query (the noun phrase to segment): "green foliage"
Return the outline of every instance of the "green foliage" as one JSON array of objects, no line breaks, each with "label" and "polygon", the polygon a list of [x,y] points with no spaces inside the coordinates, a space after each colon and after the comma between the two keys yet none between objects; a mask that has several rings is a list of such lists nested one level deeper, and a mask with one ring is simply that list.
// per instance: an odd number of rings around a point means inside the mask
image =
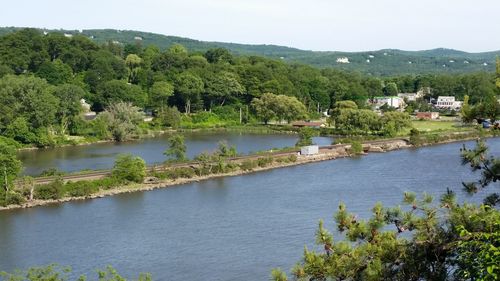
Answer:
[{"label": "green foliage", "polygon": [[261,98],[254,98],[251,103],[257,117],[266,124],[271,120],[276,119],[281,122],[283,119],[289,123],[294,120],[298,120],[307,118],[307,111],[304,105],[298,100],[294,97],[290,97],[283,95],[275,95],[271,93],[264,93]]},{"label": "green foliage", "polygon": [[64,185],[65,191],[68,196],[75,197],[79,197],[88,196],[93,194],[99,191],[99,187],[96,183],[89,181],[78,181],[76,182],[68,182]]},{"label": "green foliage", "polygon": [[[439,202],[434,203],[433,197],[425,193],[420,196],[410,192],[404,194],[402,206],[387,208],[378,202],[373,208],[371,218],[362,219],[349,212],[344,204],[340,203],[334,218],[338,231],[344,236],[345,240],[334,241],[333,237],[320,220],[316,234],[316,244],[322,247],[317,252],[305,249],[302,261],[292,269],[294,280],[497,280],[500,273],[500,211],[487,205],[456,204],[454,193],[448,189]],[[471,163],[473,168],[482,167],[486,151],[485,147],[478,146],[475,151],[463,150],[464,163]],[[273,270],[272,280],[282,280],[288,278],[281,271]]]},{"label": "green foliage", "polygon": [[304,146],[312,145],[313,143],[312,137],[315,135],[315,130],[311,128],[307,127],[303,127],[305,128],[301,128],[299,132],[299,139],[296,144],[297,147]]},{"label": "green foliage", "polygon": [[[22,271],[18,270],[13,273],[0,272],[0,280],[5,281],[64,281],[68,280],[71,273],[71,267],[63,267],[56,264],[52,264],[47,266],[33,267]],[[97,270],[97,277],[99,281],[127,281],[124,277],[120,276],[116,270],[113,267],[109,266],[104,269]],[[152,279],[150,274],[141,273],[137,280],[140,281],[151,281]],[[76,280],[83,281],[87,280],[87,276],[83,275]]]},{"label": "green foliage", "polygon": [[49,83],[53,85],[58,85],[70,82],[73,75],[71,67],[60,60],[56,58],[56,60],[49,62],[48,61],[41,64],[36,73],[38,77],[43,78]]},{"label": "green foliage", "polygon": [[407,128],[411,127],[411,122],[410,117],[407,113],[401,112],[385,112],[381,119],[383,126],[383,133],[384,135],[393,137],[397,135],[397,133]]},{"label": "green foliage", "polygon": [[335,124],[336,129],[343,134],[360,135],[383,135],[393,137],[405,129],[411,127],[411,120],[408,113],[391,111],[393,112],[385,112],[382,117],[378,116],[375,112],[365,109],[357,109],[352,102],[348,104],[337,104],[332,113],[331,122]]},{"label": "green foliage", "polygon": [[[266,123],[274,121],[278,123],[304,119],[308,116],[318,118],[320,112],[333,108],[330,124],[347,116],[340,111],[364,109],[367,99],[387,93],[423,91],[426,99],[443,95],[452,95],[460,100],[466,95],[470,96],[471,118],[498,118],[500,107],[494,102],[496,91],[494,74],[485,72],[462,75],[404,75],[377,79],[376,74],[385,74],[398,65],[394,57],[409,55],[395,50],[371,52],[376,63],[366,63],[366,54],[349,54],[351,64],[341,65],[331,61],[337,54],[329,53],[315,54],[313,59],[304,59],[302,51],[272,46],[223,45],[226,49],[217,43],[207,43],[178,38],[169,38],[144,33],[144,48],[132,40],[138,33],[101,30],[85,31],[81,34],[66,31],[74,36],[68,39],[60,31],[42,35],[40,30],[32,29],[0,28],[6,32],[0,39],[0,134],[26,144],[49,146],[65,143],[68,134],[104,139],[113,138],[120,140],[129,127],[116,124],[112,130],[104,117],[90,122],[84,120],[78,102],[82,97],[92,104],[92,110],[99,112],[118,102],[128,102],[146,111],[151,110],[156,118],[154,125],[178,127],[179,113],[166,108],[176,107],[187,113],[183,118],[182,127],[189,128],[225,127],[258,120]],[[359,120],[350,125],[339,123],[340,133],[352,134],[397,135],[399,123],[394,121],[383,124],[365,113],[357,113],[352,116]],[[296,59],[322,65],[329,61],[336,67],[349,68],[361,64],[371,69],[368,75],[328,68],[322,69],[300,64],[287,64]],[[468,55],[445,50],[434,50],[414,55],[435,57],[450,52],[465,59]],[[408,112],[427,110],[429,106],[423,99],[410,104]],[[470,57],[467,64],[457,64],[452,67],[476,67],[475,58]],[[257,56],[262,48],[275,50],[266,54],[279,60]],[[415,62],[410,68],[405,58],[405,70],[414,70],[421,66]],[[190,116],[190,112],[200,112],[199,116]],[[149,44],[162,43],[161,48]],[[116,39],[125,45],[113,44]],[[96,37],[92,40],[85,37],[91,35]],[[481,63],[488,60],[482,57]],[[237,51],[236,56],[230,50]]]},{"label": "green foliage", "polygon": [[460,226],[456,229],[460,233],[460,238],[457,249],[458,255],[457,262],[460,268],[457,272],[456,275],[464,279],[487,280],[498,280],[500,277],[500,222],[500,217],[498,212],[489,212],[489,215],[494,217],[487,218],[487,221],[496,221],[498,222],[492,225],[494,231],[488,232],[469,231],[464,226]]},{"label": "green foliage", "polygon": [[169,127],[176,129],[180,126],[181,122],[181,114],[177,108],[178,107],[168,107],[163,109],[158,113],[157,120],[162,126]]},{"label": "green foliage", "polygon": [[255,161],[249,160],[244,160],[244,161],[240,163],[240,169],[244,171],[251,171],[257,167],[258,165],[259,164]]},{"label": "green foliage", "polygon": [[257,160],[257,165],[262,168],[268,166],[274,162],[274,160],[273,158],[269,156],[270,157],[259,157]]},{"label": "green foliage", "polygon": [[127,181],[131,182],[142,183],[146,175],[146,165],[143,159],[139,157],[135,157],[130,154],[123,154],[118,156],[115,162],[114,166],[112,170],[112,176],[117,179],[123,181]]},{"label": "green foliage", "polygon": [[[488,154],[488,148],[484,142],[485,141],[478,140],[474,149],[466,149],[465,144],[461,150],[462,164],[465,165],[470,165],[472,171],[482,170],[481,177],[477,182],[462,183],[467,192],[471,193],[475,193],[491,184],[500,180],[500,159],[492,156]],[[500,193],[495,193],[486,198],[485,204],[494,205],[500,202]]]},{"label": "green foliage", "polygon": [[53,182],[48,184],[47,184],[36,186],[34,196],[35,199],[48,200],[54,200],[59,199],[63,197],[65,193],[64,183],[63,183],[62,179],[58,179]]},{"label": "green foliage", "polygon": [[191,111],[191,103],[197,101],[200,97],[200,95],[204,88],[203,82],[201,78],[195,74],[185,72],[180,74],[176,77],[175,84],[175,95],[177,95],[178,99],[182,100],[184,105],[185,111],[188,115]]},{"label": "green foliage", "polygon": [[143,121],[144,113],[137,107],[129,103],[120,102],[112,104],[96,118],[95,122],[96,128],[100,135],[103,136],[111,135],[115,141],[123,141],[131,139],[138,134],[139,128],[139,124]]},{"label": "green foliage", "polygon": [[350,150],[354,155],[358,155],[363,153],[363,148],[361,143],[357,141],[353,141],[352,143],[351,141],[351,150]]},{"label": "green foliage", "polygon": [[93,98],[94,102],[94,106],[96,110],[101,111],[106,108],[114,104],[122,102],[131,103],[136,106],[142,107],[145,105],[147,96],[143,90],[139,86],[127,84],[125,81],[119,80],[112,80],[103,83],[99,85],[96,95]]},{"label": "green foliage", "polygon": [[164,153],[165,156],[169,157],[169,161],[178,162],[182,162],[187,160],[186,154],[187,148],[185,144],[184,137],[183,135],[179,134],[175,134],[168,138],[169,147]]},{"label": "green foliage", "polygon": [[8,192],[13,182],[17,177],[21,170],[22,166],[21,162],[17,158],[15,147],[3,142],[0,139],[0,188],[6,192]]},{"label": "green foliage", "polygon": [[164,107],[168,107],[168,99],[172,96],[174,92],[174,88],[172,84],[164,81],[159,81],[154,83],[150,91],[150,97],[151,105],[153,108],[160,109],[160,112]]},{"label": "green foliage", "polygon": [[461,109],[461,116],[462,120],[464,123],[468,123],[472,122],[474,118],[473,119],[472,113],[473,113],[472,109],[469,104],[469,96],[465,94],[464,99]]}]

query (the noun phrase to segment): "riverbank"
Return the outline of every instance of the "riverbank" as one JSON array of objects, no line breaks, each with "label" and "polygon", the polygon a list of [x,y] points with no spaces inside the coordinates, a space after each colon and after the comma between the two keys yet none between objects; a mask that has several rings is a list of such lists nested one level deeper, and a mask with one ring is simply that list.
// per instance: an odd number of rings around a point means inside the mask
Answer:
[{"label": "riverbank", "polygon": [[[155,179],[153,183],[135,183],[117,186],[110,189],[100,189],[96,192],[85,196],[71,197],[65,197],[60,199],[46,200],[34,200],[23,203],[20,205],[9,205],[4,207],[0,207],[0,210],[5,210],[23,208],[29,208],[37,206],[67,202],[77,200],[93,199],[105,197],[123,193],[146,191],[210,179],[214,178],[241,175],[273,169],[282,168],[316,162],[320,161],[324,161],[353,156],[355,155],[351,150],[351,144],[334,145],[321,147],[319,154],[308,156],[297,156],[293,162],[289,160],[291,156],[295,156],[297,152],[285,152],[274,155],[253,155],[242,157],[237,160],[231,160],[238,168],[232,171],[205,175],[195,175],[173,179]],[[366,142],[362,144],[363,152],[360,154],[387,152],[400,149],[425,146],[477,139],[477,136],[468,136],[463,135],[456,135],[455,139],[448,137],[437,142],[422,143],[417,146],[410,143],[410,140],[400,139],[385,140]],[[257,163],[262,159],[267,159],[267,164],[261,166],[260,163],[249,168],[243,168],[244,162],[253,161]],[[184,164],[185,168],[194,168],[193,163]],[[95,177],[92,179],[104,178],[108,174],[102,174],[101,176]],[[85,179],[79,178],[74,178],[75,181]],[[175,166],[182,169],[182,164]],[[177,169],[172,166],[171,170]]]},{"label": "riverbank", "polygon": [[[306,164],[315,162],[324,161],[347,157],[356,155],[350,152],[351,144],[335,145],[322,147],[317,155],[303,156],[296,156],[298,152],[285,152],[277,154],[274,156],[250,156],[231,161],[232,164],[236,164],[238,168],[232,171],[205,175],[195,175],[186,178],[166,179],[161,180],[155,179],[154,183],[134,183],[115,187],[105,190],[101,189],[95,193],[85,196],[71,197],[49,200],[33,200],[17,205],[9,205],[4,207],[0,207],[0,210],[6,210],[22,208],[29,208],[37,206],[47,205],[79,200],[93,199],[105,197],[123,193],[146,191],[210,179],[214,178],[241,175],[274,169]],[[409,147],[407,141],[399,139],[375,142],[371,144],[368,143],[363,145],[364,154],[371,152],[384,152]],[[193,164],[188,164],[184,168],[188,167],[192,168]],[[255,164],[249,167],[249,163]],[[105,177],[104,174],[101,178]]]}]

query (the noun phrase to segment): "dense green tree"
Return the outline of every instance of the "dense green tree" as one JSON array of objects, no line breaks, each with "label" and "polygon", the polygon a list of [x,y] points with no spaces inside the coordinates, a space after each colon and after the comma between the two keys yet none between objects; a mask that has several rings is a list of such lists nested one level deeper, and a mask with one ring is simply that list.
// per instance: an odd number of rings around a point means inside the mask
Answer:
[{"label": "dense green tree", "polygon": [[411,119],[409,114],[404,112],[392,111],[394,112],[385,112],[381,119],[382,124],[382,128],[384,135],[393,137],[403,130],[411,127]]},{"label": "dense green tree", "polygon": [[370,77],[368,78],[367,78],[362,82],[364,87],[367,89],[369,99],[373,99],[374,97],[381,96],[384,94],[383,83],[379,78],[374,78]]},{"label": "dense green tree", "polygon": [[315,134],[314,129],[308,127],[304,127],[299,130],[299,138],[296,144],[296,146],[306,146],[311,145],[313,144],[313,140],[312,138]]},{"label": "dense green tree", "polygon": [[346,133],[353,134],[364,134],[375,133],[381,129],[382,123],[379,116],[374,112],[370,110],[362,109],[341,109],[334,117],[335,127],[340,130]]},{"label": "dense green tree", "polygon": [[387,96],[396,96],[399,91],[396,83],[392,82],[390,82],[386,84],[384,88],[384,94]]},{"label": "dense green tree", "polygon": [[138,55],[134,54],[128,54],[125,60],[125,65],[127,66],[128,72],[128,82],[133,84],[137,84],[138,82],[138,75],[143,61],[142,60]]},{"label": "dense green tree", "polygon": [[26,144],[35,143],[38,137],[33,133],[27,120],[23,117],[18,117],[14,120],[9,124],[8,124],[3,134],[7,137],[11,138],[18,142]]},{"label": "dense green tree", "polygon": [[500,114],[500,104],[498,101],[497,97],[494,95],[490,95],[486,97],[482,101],[474,106],[472,110],[472,114],[478,119],[490,119],[491,122],[495,122]]},{"label": "dense green tree", "polygon": [[184,106],[186,112],[188,115],[191,111],[191,103],[198,100],[202,91],[203,91],[204,87],[202,79],[196,75],[188,72],[184,72],[177,76],[175,82],[175,93],[182,102]]},{"label": "dense green tree", "polygon": [[14,180],[16,179],[20,172],[22,167],[21,161],[18,160],[15,148],[4,142],[0,139],[0,184],[2,192],[1,191],[0,195],[9,196],[9,192]]},{"label": "dense green tree", "polygon": [[51,61],[53,61],[61,57],[63,53],[65,53],[70,47],[70,41],[69,39],[65,37],[63,33],[55,32],[50,32],[50,33],[46,35],[44,39],[47,43],[47,51]]},{"label": "dense green tree", "polygon": [[188,52],[186,48],[179,44],[174,44],[166,51],[155,57],[152,63],[153,70],[157,71],[166,72],[170,71],[174,69],[185,69],[185,62],[188,56]]},{"label": "dense green tree", "polygon": [[117,179],[124,181],[136,182],[137,183],[142,183],[146,175],[146,165],[143,159],[137,156],[134,156],[130,154],[122,154],[117,157],[114,166],[112,170],[112,176]]},{"label": "dense green tree", "polygon": [[206,98],[210,101],[209,104],[215,102],[222,106],[227,100],[235,99],[244,92],[244,89],[238,81],[238,77],[234,73],[224,72],[223,72],[208,76],[205,82],[205,91],[207,96]]},{"label": "dense green tree", "polygon": [[72,79],[73,75],[71,67],[65,64],[61,60],[57,59],[51,62],[45,62],[40,65],[36,74],[39,77],[46,79],[50,84],[57,85],[67,83]]},{"label": "dense green tree", "polygon": [[9,66],[17,75],[29,71],[36,72],[40,64],[49,59],[49,56],[46,49],[46,44],[40,32],[34,29],[27,28],[14,33],[5,35],[0,42],[0,61]]},{"label": "dense green tree", "polygon": [[257,118],[258,118],[267,125],[269,121],[273,119],[277,116],[276,113],[273,108],[276,101],[275,95],[274,95],[270,93],[266,93],[261,96],[261,98],[254,98],[252,101],[252,107],[255,111]]},{"label": "dense green tree", "polygon": [[472,109],[469,103],[469,97],[470,96],[466,95],[464,96],[464,100],[460,111],[462,120],[463,122],[468,123],[472,122],[474,118],[473,117],[472,113],[473,113]]},{"label": "dense green tree", "polygon": [[75,85],[69,84],[66,84],[55,87],[53,91],[53,95],[59,99],[59,105],[56,113],[56,117],[60,125],[61,131],[64,135],[67,129],[71,130],[75,129],[76,124],[81,117],[79,116],[83,110],[80,101],[85,95],[85,91],[81,88]]},{"label": "dense green tree", "polygon": [[154,83],[150,91],[150,105],[154,108],[159,109],[163,109],[163,108],[168,106],[168,99],[173,95],[174,91],[174,87],[171,83],[163,81],[159,81]]},{"label": "dense green tree", "polygon": [[14,76],[8,75],[0,79],[0,129],[5,127],[16,118],[20,116],[24,117],[28,122],[31,128],[47,127],[55,123],[55,116],[59,102],[57,98],[51,94],[51,87],[45,81],[39,78],[23,76]]},{"label": "dense green tree", "polygon": [[146,104],[147,96],[145,92],[138,86],[129,84],[122,80],[114,80],[105,82],[100,85],[95,96],[93,96],[93,106],[96,111],[101,111],[108,106],[114,103],[121,102],[130,102],[137,106],[142,107]]},{"label": "dense green tree", "polygon": [[295,120],[305,119],[307,116],[307,111],[304,105],[294,97],[290,97],[283,95],[275,95],[271,93],[267,93],[258,98],[254,98],[252,102],[252,107],[256,113],[256,117],[258,118],[266,124],[270,121],[275,118],[280,121],[285,120],[288,122]]},{"label": "dense green tree", "polygon": [[307,110],[303,103],[302,103],[295,97],[291,97],[283,95],[278,95],[276,98],[276,102],[273,106],[277,117],[280,121],[284,120],[290,123],[295,120],[306,119],[308,115]]},{"label": "dense green tree", "polygon": [[169,157],[168,161],[175,162],[182,162],[186,160],[187,160],[186,154],[187,148],[185,144],[183,135],[179,134],[175,134],[170,137],[169,137],[168,141],[169,147],[164,153],[165,156]]},{"label": "dense green tree", "polygon": [[211,49],[207,51],[204,56],[210,64],[211,63],[227,62],[228,63],[232,62],[233,58],[233,57],[230,52],[226,49],[222,48],[218,48],[214,49]]}]

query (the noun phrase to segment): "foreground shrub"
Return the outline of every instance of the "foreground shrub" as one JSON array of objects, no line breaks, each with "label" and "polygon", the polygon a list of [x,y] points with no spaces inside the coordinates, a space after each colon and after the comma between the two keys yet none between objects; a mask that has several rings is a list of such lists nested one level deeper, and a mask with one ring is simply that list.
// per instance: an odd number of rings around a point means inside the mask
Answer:
[{"label": "foreground shrub", "polygon": [[[56,264],[51,264],[51,265],[39,267],[33,267],[22,271],[17,269],[14,273],[0,272],[0,280],[11,281],[58,281],[73,280],[68,277],[71,275],[71,267],[63,267]],[[104,269],[96,271],[98,276],[98,280],[103,281],[107,280],[120,281],[126,281],[113,267],[109,266]],[[127,279],[127,280],[150,281],[152,280],[151,275],[149,274],[140,273],[138,279]],[[86,275],[83,275],[74,280],[88,280]]]}]

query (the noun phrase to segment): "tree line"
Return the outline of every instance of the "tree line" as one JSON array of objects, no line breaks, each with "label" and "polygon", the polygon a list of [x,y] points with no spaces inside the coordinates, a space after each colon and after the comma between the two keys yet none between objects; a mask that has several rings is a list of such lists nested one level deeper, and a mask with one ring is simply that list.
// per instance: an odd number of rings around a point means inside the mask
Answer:
[{"label": "tree line", "polygon": [[[430,86],[430,96],[453,95],[460,99],[468,95],[472,105],[498,93],[495,87],[495,76],[490,73],[479,73],[453,76],[447,75],[427,75],[380,78],[332,69],[323,69],[256,56],[237,56],[222,48],[211,49],[205,52],[189,52],[183,45],[176,44],[163,51],[152,45],[144,47],[139,43],[123,45],[112,41],[99,45],[83,35],[68,37],[61,33],[53,32],[46,34],[34,29],[24,29],[0,37],[0,134],[23,143],[33,143],[43,146],[53,143],[66,134],[102,138],[122,139],[123,133],[131,130],[126,128],[116,128],[107,117],[93,122],[85,122],[81,117],[80,99],[85,98],[96,112],[110,111],[116,103],[122,102],[154,114],[158,126],[178,126],[181,119],[190,122],[208,122],[214,119],[227,119],[233,122],[270,121],[289,121],[317,117],[319,112],[330,110],[339,101],[352,100],[361,108],[366,108],[366,101],[376,96],[392,95],[398,92],[414,92]],[[132,131],[138,131],[136,113],[130,123],[137,125]],[[197,118],[192,113],[201,114]]]}]

